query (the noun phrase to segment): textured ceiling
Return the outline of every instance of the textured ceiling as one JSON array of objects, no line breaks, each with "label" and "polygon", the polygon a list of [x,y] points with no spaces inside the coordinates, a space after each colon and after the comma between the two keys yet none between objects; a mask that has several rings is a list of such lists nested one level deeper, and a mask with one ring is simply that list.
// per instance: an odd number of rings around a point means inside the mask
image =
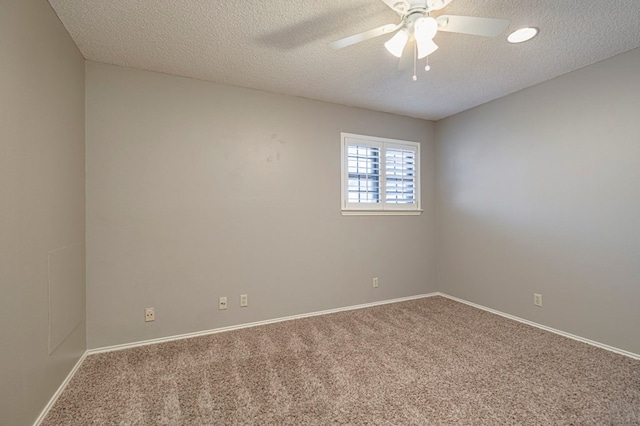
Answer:
[{"label": "textured ceiling", "polygon": [[[397,23],[400,18],[380,0],[249,1],[185,0],[49,0],[84,56],[90,60],[360,107],[415,117],[437,120],[623,52],[640,46],[640,0],[454,0],[438,13],[510,19],[511,25],[501,37],[491,38],[439,32],[434,40],[441,48],[430,56],[431,71],[425,72],[423,63],[418,72],[418,82],[411,81],[412,70],[397,71],[397,61],[383,46],[389,35],[336,51],[327,46],[332,41],[388,23]],[[511,45],[506,42],[507,33],[524,26],[537,26],[540,30],[539,36],[525,44]]]}]

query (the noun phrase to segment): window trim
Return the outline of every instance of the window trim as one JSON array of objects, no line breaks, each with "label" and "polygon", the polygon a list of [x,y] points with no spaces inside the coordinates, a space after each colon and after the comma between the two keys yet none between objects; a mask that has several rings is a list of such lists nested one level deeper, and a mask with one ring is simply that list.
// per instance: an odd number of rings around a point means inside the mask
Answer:
[{"label": "window trim", "polygon": [[[420,143],[416,142],[348,133],[341,132],[341,215],[420,215],[422,211],[421,204],[420,177],[421,173],[420,154]],[[347,147],[354,144],[354,140],[360,146],[376,147],[380,149],[381,164],[380,183],[380,193],[381,201],[377,203],[348,203],[348,184],[349,180],[348,173]],[[415,203],[406,204],[402,203],[386,203],[386,150],[394,148],[414,150],[416,162],[415,173]]]}]

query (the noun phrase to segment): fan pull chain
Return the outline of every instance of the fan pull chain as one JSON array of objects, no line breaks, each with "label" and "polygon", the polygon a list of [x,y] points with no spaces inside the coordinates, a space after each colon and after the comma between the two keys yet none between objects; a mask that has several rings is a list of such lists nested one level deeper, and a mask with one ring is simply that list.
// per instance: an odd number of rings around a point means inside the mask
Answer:
[{"label": "fan pull chain", "polygon": [[429,56],[426,57],[426,62],[425,71],[430,71],[431,68],[429,64]]},{"label": "fan pull chain", "polygon": [[413,68],[413,78],[412,76],[413,81],[417,81],[416,69],[417,63],[417,43],[414,43],[414,53],[413,57],[414,61]]}]

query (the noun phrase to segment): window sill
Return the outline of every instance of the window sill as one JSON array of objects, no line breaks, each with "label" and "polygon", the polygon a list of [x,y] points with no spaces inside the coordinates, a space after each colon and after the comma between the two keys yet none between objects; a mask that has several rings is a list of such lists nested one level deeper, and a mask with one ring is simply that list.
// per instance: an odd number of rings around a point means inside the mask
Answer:
[{"label": "window sill", "polygon": [[342,210],[341,212],[343,216],[417,216],[421,214],[424,210]]}]

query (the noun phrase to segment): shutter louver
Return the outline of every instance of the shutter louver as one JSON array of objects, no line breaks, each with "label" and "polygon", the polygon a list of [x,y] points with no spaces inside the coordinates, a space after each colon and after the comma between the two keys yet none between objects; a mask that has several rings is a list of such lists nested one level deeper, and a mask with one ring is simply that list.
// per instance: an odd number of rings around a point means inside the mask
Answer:
[{"label": "shutter louver", "polygon": [[393,149],[386,149],[386,203],[393,203],[410,204],[415,202],[415,153],[413,150]]},{"label": "shutter louver", "polygon": [[363,146],[348,146],[348,202],[353,203],[380,203],[380,152],[379,148]]}]

